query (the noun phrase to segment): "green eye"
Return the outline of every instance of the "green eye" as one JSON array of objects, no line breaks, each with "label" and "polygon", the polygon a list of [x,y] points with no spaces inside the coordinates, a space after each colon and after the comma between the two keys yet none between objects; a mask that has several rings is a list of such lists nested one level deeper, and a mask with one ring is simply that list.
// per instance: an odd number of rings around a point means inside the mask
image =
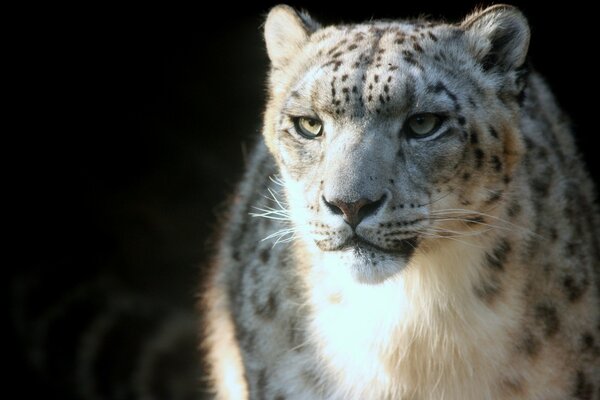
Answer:
[{"label": "green eye", "polygon": [[442,121],[440,117],[434,114],[428,113],[419,114],[412,116],[407,120],[406,127],[407,131],[410,136],[419,138],[428,136],[435,132],[439,127]]},{"label": "green eye", "polygon": [[314,139],[322,135],[323,127],[322,122],[317,119],[309,117],[298,117],[294,119],[294,124],[297,132],[304,137],[308,139]]}]

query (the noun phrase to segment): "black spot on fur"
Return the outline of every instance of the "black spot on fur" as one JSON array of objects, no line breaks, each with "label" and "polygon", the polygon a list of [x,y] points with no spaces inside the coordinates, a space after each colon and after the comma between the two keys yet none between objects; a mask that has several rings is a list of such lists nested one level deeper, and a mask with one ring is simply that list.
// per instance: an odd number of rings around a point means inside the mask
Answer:
[{"label": "black spot on fur", "polygon": [[498,191],[493,191],[492,193],[485,202],[486,205],[489,205],[494,203],[498,201],[502,198],[503,193],[504,192],[496,190]]},{"label": "black spot on fur", "polygon": [[542,324],[545,336],[550,337],[554,336],[560,329],[560,322],[557,310],[555,306],[548,302],[539,304],[535,307],[534,314],[536,320]]},{"label": "black spot on fur", "polygon": [[[476,131],[471,131],[470,134],[470,143],[473,144],[478,144],[479,142],[478,136]],[[460,124],[460,121],[459,122]]]},{"label": "black spot on fur", "polygon": [[439,41],[438,40],[437,36],[435,35],[430,31],[429,30],[428,34],[431,39],[435,42]]},{"label": "black spot on fur", "polygon": [[433,92],[436,93],[440,93],[444,92],[453,102],[457,102],[457,96],[452,92],[440,81],[436,84],[436,85],[432,87]]},{"label": "black spot on fur", "polygon": [[576,374],[574,385],[574,389],[573,394],[576,399],[585,400],[592,400],[594,390],[594,386],[592,382],[589,382],[585,374],[580,370]]},{"label": "black spot on fur", "polygon": [[563,286],[570,302],[574,302],[580,299],[587,289],[589,285],[589,281],[586,276],[578,281],[571,275],[567,275],[563,280]]},{"label": "black spot on fur", "polygon": [[493,157],[492,155],[491,162],[493,167],[495,171],[499,173],[500,172],[502,171],[503,166],[502,162],[498,156],[494,155]]},{"label": "black spot on fur", "polygon": [[252,299],[256,313],[260,316],[266,319],[273,319],[277,311],[278,304],[277,301],[277,297],[274,292],[270,292],[266,300],[261,299],[259,300],[257,295],[253,295]]},{"label": "black spot on fur", "polygon": [[265,264],[269,261],[270,255],[270,249],[268,248],[264,248],[260,253],[260,259],[263,264]]},{"label": "black spot on fur", "polygon": [[499,138],[499,136],[496,130],[492,127],[489,128],[489,129],[491,136],[497,139]]},{"label": "black spot on fur", "polygon": [[485,258],[486,266],[491,269],[497,271],[504,271],[504,265],[507,260],[511,250],[511,244],[505,239],[501,239],[494,249],[491,254],[487,252]]},{"label": "black spot on fur", "polygon": [[412,65],[416,65],[417,63],[415,59],[410,56],[406,55],[404,55],[403,58],[405,62]]},{"label": "black spot on fur", "polygon": [[475,166],[478,170],[479,169],[482,167],[485,154],[480,148],[476,148],[474,152],[476,164]]},{"label": "black spot on fur", "polygon": [[523,352],[532,359],[539,353],[540,347],[540,342],[530,331],[526,330],[517,348],[518,352]]},{"label": "black spot on fur", "polygon": [[581,345],[581,349],[583,353],[587,353],[588,351],[593,349],[595,345],[595,340],[593,335],[589,332],[586,332],[581,336],[580,341]]},{"label": "black spot on fur", "polygon": [[267,372],[266,368],[264,368],[259,371],[256,382],[256,398],[259,399],[265,399],[266,397],[266,388],[268,383],[267,378]]},{"label": "black spot on fur", "polygon": [[535,178],[531,181],[531,186],[536,195],[540,197],[547,197],[551,183],[551,176],[545,176],[539,176]]},{"label": "black spot on fur", "polygon": [[510,205],[507,211],[509,217],[514,217],[521,213],[522,208],[518,200],[514,200]]}]

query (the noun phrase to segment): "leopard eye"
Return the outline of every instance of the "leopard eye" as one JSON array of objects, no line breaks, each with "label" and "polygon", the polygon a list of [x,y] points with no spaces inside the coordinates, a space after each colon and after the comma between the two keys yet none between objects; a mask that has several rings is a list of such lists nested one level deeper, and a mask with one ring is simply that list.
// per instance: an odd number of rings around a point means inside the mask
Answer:
[{"label": "leopard eye", "polygon": [[314,139],[322,135],[323,125],[321,121],[315,118],[307,117],[295,117],[294,120],[294,125],[297,132],[304,137],[308,139]]},{"label": "leopard eye", "polygon": [[442,120],[439,116],[429,113],[424,113],[411,116],[407,121],[405,127],[406,130],[409,135],[416,138],[422,138],[430,135],[437,131],[437,130],[441,124]]}]

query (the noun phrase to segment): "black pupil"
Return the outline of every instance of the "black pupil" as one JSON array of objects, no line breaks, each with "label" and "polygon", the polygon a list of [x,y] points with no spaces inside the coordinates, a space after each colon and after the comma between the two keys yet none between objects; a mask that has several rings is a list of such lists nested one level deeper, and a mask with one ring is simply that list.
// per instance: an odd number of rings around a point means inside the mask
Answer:
[{"label": "black pupil", "polygon": [[316,125],[316,121],[312,120],[308,120],[308,124],[312,127],[314,127]]}]

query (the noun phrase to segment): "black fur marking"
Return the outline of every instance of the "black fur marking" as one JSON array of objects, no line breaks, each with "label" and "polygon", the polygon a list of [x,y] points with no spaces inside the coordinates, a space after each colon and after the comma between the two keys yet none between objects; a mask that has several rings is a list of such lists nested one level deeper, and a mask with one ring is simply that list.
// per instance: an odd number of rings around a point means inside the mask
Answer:
[{"label": "black fur marking", "polygon": [[404,61],[409,64],[413,65],[417,65],[417,63],[415,59],[410,56],[406,55],[404,56],[403,57]]},{"label": "black fur marking", "polygon": [[494,155],[491,159],[492,165],[495,171],[499,173],[500,172],[502,171],[503,166],[502,162],[498,156]]},{"label": "black fur marking", "polygon": [[[476,131],[471,131],[470,134],[470,143],[475,145],[476,144],[480,143],[479,142],[478,136]],[[460,124],[460,121],[459,122]]]},{"label": "black fur marking", "polygon": [[264,368],[259,371],[256,383],[256,398],[259,399],[265,399],[266,397],[266,388],[268,383],[267,380],[267,372],[266,368]]},{"label": "black fur marking", "polygon": [[489,205],[494,203],[498,201],[502,198],[503,192],[498,190],[497,191],[493,191],[493,192],[490,196],[485,202],[486,205]]},{"label": "black fur marking", "polygon": [[563,280],[563,286],[570,302],[575,302],[581,298],[588,288],[590,283],[586,276],[578,281],[571,275],[567,275]]},{"label": "black fur marking", "polygon": [[517,347],[517,350],[524,353],[531,358],[535,358],[535,356],[539,353],[540,347],[540,342],[530,331],[526,330],[522,339],[520,343]]},{"label": "black fur marking", "polygon": [[485,153],[480,148],[476,148],[474,154],[475,154],[476,166],[475,164],[476,169],[480,169],[483,165],[483,161],[485,156]]},{"label": "black fur marking", "polygon": [[270,320],[274,318],[277,312],[278,305],[276,293],[270,292],[266,300],[262,299],[258,299],[259,296],[255,292],[251,298],[253,304],[256,312],[260,317]]},{"label": "black fur marking", "polygon": [[514,201],[509,207],[507,211],[508,211],[508,216],[512,218],[513,217],[517,216],[521,212],[522,208],[518,200],[514,200]]},{"label": "black fur marking", "polygon": [[504,266],[512,249],[510,243],[506,239],[502,239],[496,246],[491,254],[487,253],[485,258],[487,267],[493,270],[498,271],[504,271]]},{"label": "black fur marking", "polygon": [[585,332],[580,338],[581,348],[582,353],[586,353],[594,348],[595,344],[595,340],[593,335],[589,332]]},{"label": "black fur marking", "polygon": [[546,303],[541,303],[536,306],[534,312],[535,319],[543,325],[544,333],[547,338],[554,336],[560,329],[560,321],[556,307],[552,303],[548,302]]},{"label": "black fur marking", "polygon": [[434,86],[430,88],[434,93],[438,94],[444,92],[452,101],[456,103],[458,100],[457,96],[452,92],[440,81]]},{"label": "black fur marking", "polygon": [[536,195],[537,196],[541,197],[545,197],[548,195],[550,186],[551,184],[551,180],[546,176],[539,176],[535,178],[531,181],[531,186]]},{"label": "black fur marking", "polygon": [[585,374],[579,369],[576,374],[575,382],[575,386],[573,394],[576,399],[585,400],[592,400],[594,390],[594,386],[592,382],[589,382]]},{"label": "black fur marking", "polygon": [[270,248],[264,248],[260,253],[259,257],[260,257],[262,263],[265,264],[269,261],[270,255]]},{"label": "black fur marking", "polygon": [[497,139],[499,138],[499,136],[496,130],[492,127],[489,128],[489,129],[491,136]]}]

